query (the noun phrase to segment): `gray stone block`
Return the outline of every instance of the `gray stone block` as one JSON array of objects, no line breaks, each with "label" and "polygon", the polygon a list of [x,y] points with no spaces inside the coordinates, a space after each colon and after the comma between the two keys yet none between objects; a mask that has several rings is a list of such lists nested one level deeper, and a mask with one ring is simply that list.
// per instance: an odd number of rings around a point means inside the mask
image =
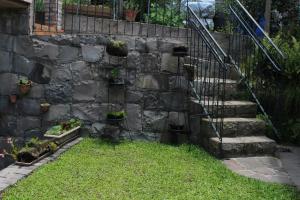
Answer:
[{"label": "gray stone block", "polygon": [[143,38],[137,38],[135,41],[136,45],[135,43],[135,50],[141,53],[147,53],[149,52],[149,48],[148,47],[145,39]]},{"label": "gray stone block", "polygon": [[74,89],[73,98],[74,101],[94,101],[96,97],[96,95],[98,91],[98,86],[97,82],[93,81],[85,81],[78,84],[74,85]]},{"label": "gray stone block", "polygon": [[34,51],[33,44],[32,40],[30,36],[16,36],[14,42],[13,47],[13,51],[18,54],[30,57],[34,56]]},{"label": "gray stone block", "polygon": [[0,34],[0,49],[4,50],[5,51],[11,51],[13,48],[13,44],[14,36],[7,34]]},{"label": "gray stone block", "polygon": [[187,100],[186,93],[182,92],[164,92],[166,93],[161,93],[160,98],[161,96],[161,101],[163,105],[164,109],[171,111],[181,111],[187,109],[187,105],[186,98]]},{"label": "gray stone block", "polygon": [[33,98],[35,98],[40,99],[45,97],[44,92],[45,94],[45,90],[43,85],[37,84],[33,84],[33,85],[29,94],[28,93],[28,97]]},{"label": "gray stone block", "polygon": [[[176,39],[161,39],[163,40],[159,40],[158,43],[159,50],[163,53],[172,53],[174,47],[186,45],[184,43]],[[170,36],[170,31],[169,33],[166,29],[167,33],[166,34]]]},{"label": "gray stone block", "polygon": [[[2,117],[1,115],[0,128],[0,136],[5,137],[10,136],[10,137],[14,136],[18,136],[17,133],[16,129],[17,125],[17,117],[12,115],[3,115]],[[22,134],[21,137],[23,136]]]},{"label": "gray stone block", "polygon": [[13,72],[27,76],[29,76],[34,68],[35,66],[34,62],[26,58],[26,57],[15,54],[13,57]]},{"label": "gray stone block", "polygon": [[0,96],[0,113],[5,114],[13,114],[15,113],[17,108],[16,108],[15,104],[11,104],[9,100],[9,97],[7,96]]},{"label": "gray stone block", "polygon": [[73,104],[72,107],[72,115],[75,117],[85,121],[94,122],[99,121],[100,104],[90,103],[80,103],[78,104]]},{"label": "gray stone block", "polygon": [[51,71],[52,73],[51,67],[40,63],[35,63],[34,69],[32,71],[29,78],[34,82],[41,84],[48,84],[50,81]]},{"label": "gray stone block", "polygon": [[3,95],[9,95],[15,93],[17,93],[18,89],[18,82],[19,82],[18,78],[16,74],[6,73],[2,73],[4,74],[0,74],[0,94]]},{"label": "gray stone block", "polygon": [[140,67],[142,72],[158,72],[160,68],[160,60],[161,58],[159,53],[150,53],[148,54],[142,54],[141,57],[141,63]]},{"label": "gray stone block", "polygon": [[158,39],[156,38],[147,38],[146,40],[146,44],[150,52],[157,52],[158,50]]},{"label": "gray stone block", "polygon": [[126,107],[126,122],[129,130],[134,131],[142,131],[142,110],[140,105],[134,104],[127,104]]},{"label": "gray stone block", "polygon": [[132,51],[128,53],[127,60],[127,67],[130,68],[134,68],[134,69],[139,67],[141,64],[141,58],[142,58],[140,53],[135,51]]},{"label": "gray stone block", "polygon": [[163,108],[163,106],[160,100],[160,94],[159,92],[147,91],[148,92],[144,92],[143,101],[143,103],[144,109],[149,110],[155,110]]},{"label": "gray stone block", "polygon": [[72,74],[70,69],[68,65],[63,65],[62,67],[55,70],[52,70],[51,77],[51,82],[64,82],[72,80]]},{"label": "gray stone block", "polygon": [[33,115],[37,116],[40,115],[40,104],[39,100],[27,99],[23,98],[22,100],[18,101],[17,100],[17,105],[19,110],[22,114],[29,115]]},{"label": "gray stone block", "polygon": [[33,39],[33,43],[34,53],[35,57],[43,58],[52,60],[56,60],[59,54],[59,47],[57,45],[50,43],[35,39]]},{"label": "gray stone block", "polygon": [[147,110],[143,112],[143,131],[150,132],[163,132],[167,128],[166,126],[168,114],[167,112],[153,111],[147,111]]},{"label": "gray stone block", "polygon": [[78,59],[79,53],[79,49],[74,47],[68,46],[60,46],[59,51],[58,62],[63,63],[69,63],[74,61]]},{"label": "gray stone block", "polygon": [[59,103],[66,103],[71,101],[72,99],[73,91],[72,86],[70,83],[66,82],[61,82],[53,83],[55,82],[50,82],[50,84],[45,86],[45,97],[48,102],[52,104]]},{"label": "gray stone block", "polygon": [[26,116],[28,117],[22,117],[17,119],[17,130],[20,131],[24,131],[24,132],[32,129],[36,129],[41,127],[41,119],[37,117],[32,117]]},{"label": "gray stone block", "polygon": [[136,85],[137,87],[143,89],[164,90],[166,90],[169,88],[168,84],[168,79],[166,75],[162,74],[143,74],[145,75],[141,75],[137,78]]},{"label": "gray stone block", "polygon": [[89,62],[96,62],[101,60],[103,56],[104,51],[104,47],[102,46],[97,46],[83,45],[82,48],[82,52],[83,60]]},{"label": "gray stone block", "polygon": [[143,97],[143,93],[139,91],[135,91],[127,90],[126,93],[127,91],[126,96],[126,102],[131,103],[137,103],[141,102]]},{"label": "gray stone block", "polygon": [[10,72],[12,68],[12,57],[11,53],[10,53],[6,51],[0,51],[0,72]]},{"label": "gray stone block", "polygon": [[170,53],[164,53],[162,54],[161,63],[161,71],[169,72],[173,73],[177,73],[178,69],[177,71],[178,65],[178,58],[174,56]]},{"label": "gray stone block", "polygon": [[43,118],[43,121],[47,123],[48,122],[57,122],[63,120],[69,119],[70,117],[70,105],[66,104],[58,104],[56,105],[52,105],[49,110],[45,115]]},{"label": "gray stone block", "polygon": [[169,112],[169,116],[168,121],[169,124],[180,125],[186,126],[184,127],[187,128],[187,121],[188,123],[187,115],[185,113],[181,112]]},{"label": "gray stone block", "polygon": [[85,80],[93,80],[92,73],[90,66],[88,66],[86,62],[82,61],[78,61],[70,64],[69,65],[70,69],[71,69],[73,81],[78,83],[79,82]]},{"label": "gray stone block", "polygon": [[91,136],[94,137],[101,137],[104,133],[104,129],[106,125],[106,124],[101,123],[97,122],[95,123],[93,123],[91,129]]}]

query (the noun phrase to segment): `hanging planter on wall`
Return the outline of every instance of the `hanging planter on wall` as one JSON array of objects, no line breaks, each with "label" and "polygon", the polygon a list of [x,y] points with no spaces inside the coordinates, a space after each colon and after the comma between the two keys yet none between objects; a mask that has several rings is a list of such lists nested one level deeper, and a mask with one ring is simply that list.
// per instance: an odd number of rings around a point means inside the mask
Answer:
[{"label": "hanging planter on wall", "polygon": [[16,94],[12,94],[9,96],[10,102],[10,103],[15,104],[17,100],[17,95]]},{"label": "hanging planter on wall", "polygon": [[40,104],[41,110],[43,113],[49,112],[48,111],[50,107],[50,104],[48,103],[42,103]]},{"label": "hanging planter on wall", "polygon": [[116,40],[117,41],[111,40],[110,40],[107,45],[106,50],[106,51],[109,55],[121,57],[126,57],[128,54],[128,48],[126,43],[125,42]]},{"label": "hanging planter on wall", "polygon": [[185,132],[184,129],[184,125],[181,125],[169,124],[169,132],[172,133],[179,133],[183,134]]},{"label": "hanging planter on wall", "polygon": [[184,46],[177,46],[179,47],[174,47],[173,50],[173,56],[183,57],[188,55],[188,48]]},{"label": "hanging planter on wall", "polygon": [[123,85],[125,84],[124,79],[123,80],[120,76],[120,70],[116,67],[114,68],[110,71],[109,81],[108,79],[110,85]]},{"label": "hanging planter on wall", "polygon": [[21,79],[19,82],[19,89],[20,93],[24,95],[28,93],[30,91],[32,84],[33,83],[29,80],[25,79]]},{"label": "hanging planter on wall", "polygon": [[111,124],[118,123],[124,120],[125,116],[126,115],[124,111],[121,111],[117,112],[111,112],[107,114],[107,122]]}]

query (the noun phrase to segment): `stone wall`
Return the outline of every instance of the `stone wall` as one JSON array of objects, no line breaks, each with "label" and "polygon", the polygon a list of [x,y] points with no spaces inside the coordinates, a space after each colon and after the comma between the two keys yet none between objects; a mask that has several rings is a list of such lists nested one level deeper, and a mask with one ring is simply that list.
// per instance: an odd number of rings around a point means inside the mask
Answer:
[{"label": "stone wall", "polygon": [[[187,85],[185,78],[176,76],[178,58],[171,56],[172,47],[184,43],[184,41],[166,39],[131,37],[119,36],[117,39],[127,42],[129,49],[128,58],[118,58],[108,55],[105,50],[108,38],[103,36],[88,35],[33,36],[14,36],[6,34],[0,34],[0,111],[1,115],[0,130],[0,137],[13,137],[21,143],[26,139],[36,136],[41,136],[48,127],[60,121],[74,117],[79,118],[85,122],[84,132],[95,135],[100,134],[101,128],[105,122],[107,113],[114,108],[118,109],[124,108],[127,114],[126,126],[133,137],[155,140],[160,138],[159,134],[168,128],[168,120],[175,120],[179,116],[181,123],[185,122],[184,116],[187,106],[185,101]],[[126,88],[108,89],[107,77],[113,64],[122,64],[121,72],[126,80]],[[9,95],[18,93],[18,80],[23,77],[27,77],[33,81],[33,86],[29,94],[25,96],[19,95],[16,105],[9,102]],[[48,102],[52,105],[47,113],[42,113],[39,105],[43,102]],[[180,86],[183,92],[173,91]]]},{"label": "stone wall", "polygon": [[30,12],[30,8],[24,9],[8,9],[0,8],[0,33],[3,33],[17,35],[26,35],[30,34],[31,30]]}]

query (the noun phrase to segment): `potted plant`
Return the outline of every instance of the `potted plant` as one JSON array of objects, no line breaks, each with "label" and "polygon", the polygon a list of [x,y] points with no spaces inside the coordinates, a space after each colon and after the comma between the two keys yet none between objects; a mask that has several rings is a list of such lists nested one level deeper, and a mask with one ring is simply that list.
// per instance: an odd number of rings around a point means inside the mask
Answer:
[{"label": "potted plant", "polygon": [[32,84],[32,82],[30,80],[26,79],[21,79],[19,82],[19,87],[20,93],[24,95],[25,94],[26,94],[30,91]]},{"label": "potted plant", "polygon": [[176,56],[183,57],[188,55],[188,48],[185,46],[177,46],[179,47],[174,47],[173,50],[173,56]]},{"label": "potted plant", "polygon": [[26,143],[24,147],[19,150],[14,149],[14,157],[16,160],[16,164],[19,165],[24,166],[28,166],[32,165],[38,161],[53,153],[57,150],[58,146],[53,141],[47,140],[40,140],[37,138],[32,138],[31,140]]},{"label": "potted plant", "polygon": [[110,73],[109,82],[110,85],[124,85],[124,80],[118,76],[120,76],[120,71],[119,69],[115,67],[115,68],[112,69]]},{"label": "potted plant", "polygon": [[50,104],[48,103],[41,103],[40,106],[41,110],[43,113],[48,112],[49,108],[50,108]]},{"label": "potted plant", "polygon": [[134,22],[139,11],[140,11],[139,8],[139,3],[134,0],[127,0],[124,4],[124,8],[125,12],[124,10],[125,19],[130,22]]},{"label": "potted plant", "polygon": [[124,111],[121,111],[117,112],[109,112],[107,115],[107,121],[110,123],[117,123],[124,120],[125,116],[126,115]]},{"label": "potted plant", "polygon": [[11,103],[14,104],[16,103],[17,99],[17,95],[15,94],[11,94],[9,97]]},{"label": "potted plant", "polygon": [[116,40],[110,40],[107,45],[106,50],[106,51],[109,55],[121,57],[126,57],[128,54],[128,48],[126,43],[122,41]]},{"label": "potted plant", "polygon": [[46,132],[44,136],[47,138],[50,138],[54,140],[58,145],[62,145],[68,142],[73,140],[79,136],[79,130],[82,125],[82,123],[80,120],[76,119],[71,119],[71,120],[63,122],[62,122],[58,125],[56,125],[52,127]]},{"label": "potted plant", "polygon": [[35,3],[35,23],[43,25],[45,24],[45,11],[44,0],[36,0]]}]

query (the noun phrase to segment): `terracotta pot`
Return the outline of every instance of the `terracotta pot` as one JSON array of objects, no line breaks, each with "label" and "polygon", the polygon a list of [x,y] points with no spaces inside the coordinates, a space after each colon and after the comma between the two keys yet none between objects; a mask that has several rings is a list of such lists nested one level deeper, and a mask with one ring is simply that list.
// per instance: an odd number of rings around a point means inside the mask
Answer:
[{"label": "terracotta pot", "polygon": [[15,104],[17,100],[17,95],[10,95],[10,102],[13,104]]},{"label": "terracotta pot", "polygon": [[134,22],[138,13],[137,11],[133,10],[125,10],[125,19],[130,22]]},{"label": "terracotta pot", "polygon": [[44,103],[40,105],[41,109],[41,110],[43,113],[48,112],[49,108],[50,108],[50,104],[46,103]]},{"label": "terracotta pot", "polygon": [[28,84],[19,84],[19,89],[21,94],[26,94],[30,91],[31,87],[31,82],[30,80]]}]

